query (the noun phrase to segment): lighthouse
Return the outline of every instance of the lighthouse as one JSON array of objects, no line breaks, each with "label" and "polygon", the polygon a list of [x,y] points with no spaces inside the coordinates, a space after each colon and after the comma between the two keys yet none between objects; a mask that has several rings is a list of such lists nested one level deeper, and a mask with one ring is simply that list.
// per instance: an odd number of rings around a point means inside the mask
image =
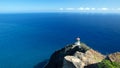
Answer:
[{"label": "lighthouse", "polygon": [[79,37],[75,39],[77,40],[75,43],[75,45],[81,45],[80,42],[80,38]]}]

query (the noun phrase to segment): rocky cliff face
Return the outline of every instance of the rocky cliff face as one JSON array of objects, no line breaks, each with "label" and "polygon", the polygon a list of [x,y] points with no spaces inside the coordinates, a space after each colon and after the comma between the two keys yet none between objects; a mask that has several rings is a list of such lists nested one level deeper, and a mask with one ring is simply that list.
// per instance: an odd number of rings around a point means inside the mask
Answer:
[{"label": "rocky cliff face", "polygon": [[[98,68],[97,64],[101,62],[101,61],[106,59],[111,61],[112,62],[120,62],[120,52],[114,53],[107,56],[105,56],[98,52],[87,46],[83,43],[80,44],[82,45],[69,45],[59,50],[54,52],[51,57],[49,61],[46,65],[47,66],[42,66],[45,68]],[[38,65],[36,68],[40,68]]]},{"label": "rocky cliff face", "polygon": [[64,57],[64,61],[63,68],[69,68],[69,65],[75,66],[71,68],[84,68],[84,67],[89,65],[98,63],[102,61],[105,57],[101,54],[97,52],[92,49],[91,49],[89,50],[84,53],[78,51],[72,56],[66,56]]},{"label": "rocky cliff face", "polygon": [[90,48],[88,47],[84,44],[82,44],[82,47],[75,45],[69,45],[63,48],[62,49],[55,52],[53,54],[50,59],[48,64],[47,64],[45,68],[63,68],[63,65],[65,56],[69,56],[67,55],[71,56],[75,54],[77,50],[78,51],[84,53]]},{"label": "rocky cliff face", "polygon": [[108,58],[110,61],[120,63],[120,52],[118,52],[108,55]]},{"label": "rocky cliff face", "polygon": [[51,57],[49,62],[46,66],[45,68],[83,68],[88,65],[97,63],[102,61],[105,57],[105,56],[94,50],[90,48],[84,44],[83,43],[79,46],[80,45],[69,45],[64,48],[60,50],[55,52]]}]

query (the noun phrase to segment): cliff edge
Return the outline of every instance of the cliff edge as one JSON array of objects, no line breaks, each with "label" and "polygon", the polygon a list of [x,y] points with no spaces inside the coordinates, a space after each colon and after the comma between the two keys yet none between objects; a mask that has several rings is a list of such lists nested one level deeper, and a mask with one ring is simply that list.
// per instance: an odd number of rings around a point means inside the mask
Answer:
[{"label": "cliff edge", "polygon": [[[51,56],[49,60],[45,65],[46,66],[42,66],[42,68],[116,68],[120,68],[120,63],[119,65],[120,61],[120,52],[115,52],[117,53],[110,54],[106,56],[102,54],[101,53],[96,51],[93,49],[89,47],[85,44],[84,43],[80,43],[80,45],[74,44],[68,45],[63,48],[59,50],[54,52]],[[35,68],[41,68],[40,66],[35,66]],[[40,65],[39,63],[38,65]]]},{"label": "cliff edge", "polygon": [[74,45],[69,45],[63,48],[62,49],[55,52],[53,54],[50,59],[48,63],[44,68],[82,68],[89,65],[101,62],[105,57],[105,56],[94,50],[86,45],[87,44],[81,43],[81,45],[76,45],[72,44]]}]

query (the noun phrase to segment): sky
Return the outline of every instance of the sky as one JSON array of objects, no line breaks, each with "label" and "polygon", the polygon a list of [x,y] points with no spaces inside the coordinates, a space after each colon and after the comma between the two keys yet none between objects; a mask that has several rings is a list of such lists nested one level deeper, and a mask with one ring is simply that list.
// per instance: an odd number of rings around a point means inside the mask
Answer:
[{"label": "sky", "polygon": [[60,12],[58,11],[62,12],[66,11],[75,12],[120,12],[120,0],[0,0],[0,12],[6,12],[4,13],[9,12]]}]

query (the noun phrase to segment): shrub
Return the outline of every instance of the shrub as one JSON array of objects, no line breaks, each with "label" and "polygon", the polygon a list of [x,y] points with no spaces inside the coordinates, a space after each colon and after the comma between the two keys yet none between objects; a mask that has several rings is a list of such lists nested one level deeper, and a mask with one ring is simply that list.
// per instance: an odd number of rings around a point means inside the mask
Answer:
[{"label": "shrub", "polygon": [[108,60],[104,60],[98,64],[98,68],[120,68],[120,63],[112,62],[111,62]]}]

